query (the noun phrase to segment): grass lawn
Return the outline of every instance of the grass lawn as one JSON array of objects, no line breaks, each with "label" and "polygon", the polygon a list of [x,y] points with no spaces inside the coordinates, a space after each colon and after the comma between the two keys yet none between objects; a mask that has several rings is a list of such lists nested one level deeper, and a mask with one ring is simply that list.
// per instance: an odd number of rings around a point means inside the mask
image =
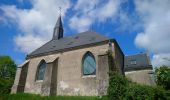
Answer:
[{"label": "grass lawn", "polygon": [[0,94],[0,100],[108,100],[107,97],[102,97],[100,98],[96,96],[42,96],[33,94],[19,93],[17,94]]}]

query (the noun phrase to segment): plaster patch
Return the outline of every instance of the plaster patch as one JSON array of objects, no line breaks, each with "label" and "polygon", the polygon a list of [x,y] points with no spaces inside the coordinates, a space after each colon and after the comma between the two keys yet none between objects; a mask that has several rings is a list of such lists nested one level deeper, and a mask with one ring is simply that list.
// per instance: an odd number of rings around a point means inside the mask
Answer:
[{"label": "plaster patch", "polygon": [[69,85],[63,81],[60,81],[59,83],[61,88],[64,90],[69,87]]},{"label": "plaster patch", "polygon": [[74,92],[79,92],[80,88],[74,88]]},{"label": "plaster patch", "polygon": [[28,88],[30,88],[31,87],[29,83],[27,83],[26,86]]}]

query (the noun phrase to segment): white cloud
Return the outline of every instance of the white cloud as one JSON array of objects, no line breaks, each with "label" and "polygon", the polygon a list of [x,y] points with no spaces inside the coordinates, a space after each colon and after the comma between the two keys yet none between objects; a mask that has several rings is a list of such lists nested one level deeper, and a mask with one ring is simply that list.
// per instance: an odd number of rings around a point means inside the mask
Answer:
[{"label": "white cloud", "polygon": [[[95,0],[91,0],[90,2],[87,0],[78,0],[78,1],[75,6],[74,9],[77,13],[70,19],[70,22],[69,26],[73,29],[79,31],[77,32],[83,31],[87,31],[90,27],[95,21],[102,22],[103,22],[108,18],[114,18],[117,13],[119,9],[120,3],[121,5],[121,0],[109,0],[105,1]],[[85,20],[87,21],[82,21]]]},{"label": "white cloud", "polygon": [[170,40],[170,2],[169,0],[160,1],[162,0],[137,0],[136,2],[135,0],[136,8],[136,9],[138,13],[142,19],[144,26],[144,32],[139,33],[136,37],[135,42],[136,45],[141,48],[144,48],[149,51],[153,53],[154,53],[153,59],[152,62],[154,66],[157,66],[164,63],[170,65],[170,63],[167,63],[167,61],[161,59],[165,57],[170,58],[170,44],[169,46]]},{"label": "white cloud", "polygon": [[29,35],[18,35],[14,40],[16,44],[18,47],[17,49],[23,52],[30,52],[30,50],[32,50],[36,48],[41,46],[41,45],[45,43],[43,42],[47,40],[43,40],[43,38],[31,35],[32,34],[27,34]]},{"label": "white cloud", "polygon": [[29,53],[35,49],[49,40],[52,36],[53,32],[53,28],[57,20],[59,12],[56,11],[60,8],[58,7],[62,7],[62,13],[63,17],[68,9],[70,8],[71,4],[69,0],[31,0],[31,3],[33,7],[30,9],[20,9],[15,6],[16,5],[4,5],[0,6],[0,8],[4,13],[4,15],[3,16],[10,22],[17,24],[17,28],[21,31],[21,34],[17,35],[14,39],[17,48],[22,51],[26,53]]},{"label": "white cloud", "polygon": [[99,20],[103,21],[107,18],[115,17],[113,16],[116,15],[119,7],[120,5],[120,0],[119,1],[117,0],[109,0],[105,5],[98,9],[97,8],[95,13],[94,11],[94,15],[97,14],[96,16],[98,19]]},{"label": "white cloud", "polygon": [[[90,26],[92,23],[91,19],[88,17],[83,16],[79,17],[75,16],[70,19],[71,24],[70,22],[70,28],[76,29],[79,33],[80,32],[86,30],[88,30]],[[78,22],[77,23],[77,21],[78,21]]]},{"label": "white cloud", "polygon": [[95,6],[96,5],[100,2],[97,0],[91,0],[90,2],[87,0],[78,0],[74,8],[75,10],[79,10],[83,12],[87,12],[93,10]]},{"label": "white cloud", "polygon": [[153,66],[158,67],[162,65],[170,65],[170,53],[166,53],[164,54],[156,54],[154,55],[152,60]]}]

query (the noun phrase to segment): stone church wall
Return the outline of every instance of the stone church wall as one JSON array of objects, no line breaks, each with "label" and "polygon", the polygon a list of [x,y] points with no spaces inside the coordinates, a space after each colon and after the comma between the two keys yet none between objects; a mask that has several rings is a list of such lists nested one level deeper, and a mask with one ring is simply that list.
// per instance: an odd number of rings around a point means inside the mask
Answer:
[{"label": "stone church wall", "polygon": [[16,74],[15,77],[14,83],[11,90],[11,93],[17,93],[17,90],[19,82],[21,72],[21,68],[17,68]]},{"label": "stone church wall", "polygon": [[14,83],[11,90],[11,93],[22,92],[24,91],[26,80],[28,69],[28,62],[26,63],[21,67],[18,67],[17,70],[15,78]]},{"label": "stone church wall", "polygon": [[[58,58],[58,73],[56,73],[57,77],[57,82],[56,86],[57,90],[57,95],[99,95],[106,94],[106,89],[108,85],[108,81],[107,72],[103,73],[103,69],[105,68],[99,68],[98,59],[99,61],[99,55],[105,55],[107,50],[108,50],[108,44],[104,44],[102,45],[98,45],[90,47],[74,50],[65,52],[61,52],[56,54],[45,56],[34,58],[30,59],[29,67],[28,69],[28,73],[26,81],[25,90],[24,92],[40,94],[42,93],[42,87],[43,81],[35,81],[37,68],[41,60],[43,60],[43,59],[48,63],[54,60],[54,58]],[[88,51],[90,51],[95,56],[96,64],[96,75],[83,76],[82,73],[82,59],[83,55]],[[103,61],[103,65],[105,65],[107,71],[108,71],[107,68],[107,58],[104,63]],[[105,90],[105,93],[98,92],[101,91],[101,89]],[[102,56],[105,57],[107,56]]]},{"label": "stone church wall", "polygon": [[124,74],[124,54],[122,54],[122,52],[117,48],[119,48],[118,45],[115,44],[114,47],[114,52],[112,52],[116,55],[114,57],[115,61],[115,65],[119,70],[120,73]]}]

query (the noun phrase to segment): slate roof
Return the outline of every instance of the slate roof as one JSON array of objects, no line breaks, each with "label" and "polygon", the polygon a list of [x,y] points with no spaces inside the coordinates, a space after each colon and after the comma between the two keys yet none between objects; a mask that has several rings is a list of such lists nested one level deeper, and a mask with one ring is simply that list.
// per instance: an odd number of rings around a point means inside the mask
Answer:
[{"label": "slate roof", "polygon": [[[126,56],[125,57],[124,64],[125,62],[124,66],[125,64],[124,70],[127,71],[132,71],[146,69],[152,69],[152,66],[149,58],[146,53],[143,53],[134,55]],[[134,63],[135,62],[137,63]]]},{"label": "slate roof", "polygon": [[107,41],[109,40],[108,38],[97,33],[92,31],[85,31],[87,32],[80,33],[72,36],[66,37],[60,38],[62,39],[55,40],[53,39],[42,46],[34,51],[28,55],[27,55],[26,59],[33,57],[42,55],[52,52],[62,51],[62,50],[71,48],[85,45],[98,43],[101,42]]},{"label": "slate roof", "polygon": [[53,38],[51,39],[58,39],[63,38],[63,30],[64,32],[63,27],[61,17],[60,15],[59,17],[56,24],[54,28],[53,34]]},{"label": "slate roof", "polygon": [[59,17],[56,24],[55,23],[55,27],[63,28],[61,17],[60,15]]}]

